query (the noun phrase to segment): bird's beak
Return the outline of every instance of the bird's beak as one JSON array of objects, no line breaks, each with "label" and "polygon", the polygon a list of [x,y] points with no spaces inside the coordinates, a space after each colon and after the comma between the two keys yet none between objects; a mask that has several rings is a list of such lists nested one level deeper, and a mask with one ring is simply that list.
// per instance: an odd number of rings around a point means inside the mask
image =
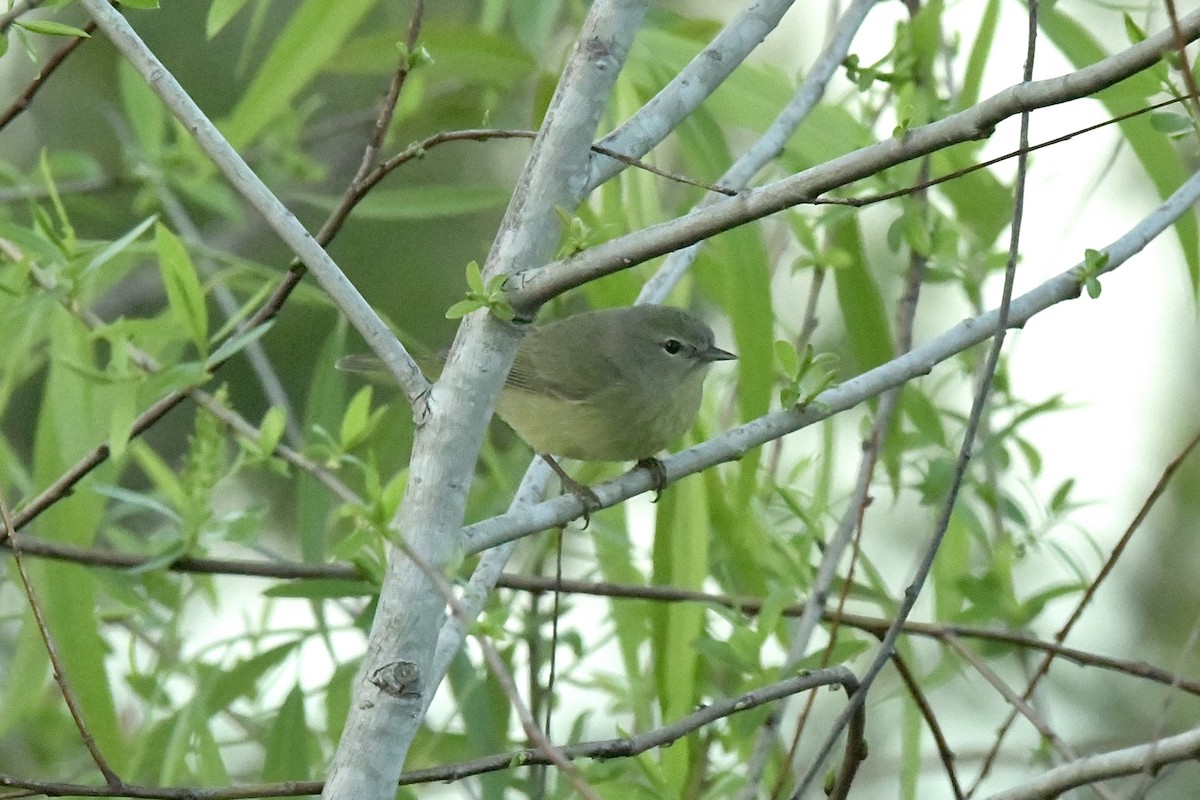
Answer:
[{"label": "bird's beak", "polygon": [[731,360],[737,359],[737,355],[719,348],[715,346],[711,346],[706,350],[698,354],[700,360],[706,362],[711,362]]}]

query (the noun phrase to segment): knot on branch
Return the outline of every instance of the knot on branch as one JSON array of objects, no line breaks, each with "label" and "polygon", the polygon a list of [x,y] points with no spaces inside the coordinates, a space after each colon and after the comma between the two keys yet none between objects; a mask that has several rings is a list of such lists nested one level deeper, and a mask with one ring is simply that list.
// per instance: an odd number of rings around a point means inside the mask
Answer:
[{"label": "knot on branch", "polygon": [[369,678],[370,682],[385,693],[399,699],[419,697],[421,693],[421,681],[419,669],[415,663],[404,660],[384,664],[374,671]]}]

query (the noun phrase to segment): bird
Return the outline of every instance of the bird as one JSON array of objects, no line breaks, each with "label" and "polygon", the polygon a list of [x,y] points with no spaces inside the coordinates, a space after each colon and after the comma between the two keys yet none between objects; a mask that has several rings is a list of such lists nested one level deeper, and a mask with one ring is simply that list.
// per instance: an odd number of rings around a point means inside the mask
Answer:
[{"label": "bird", "polygon": [[695,314],[680,308],[648,304],[581,312],[550,323],[532,326],[523,339],[497,401],[496,414],[557,473],[565,489],[580,499],[586,515],[601,505],[593,490],[570,477],[557,462],[556,456],[583,461],[610,462],[633,461],[650,472],[659,495],[667,482],[663,465],[655,456],[690,428],[700,408],[705,376],[714,362],[736,359],[736,355],[716,346],[713,330]]}]

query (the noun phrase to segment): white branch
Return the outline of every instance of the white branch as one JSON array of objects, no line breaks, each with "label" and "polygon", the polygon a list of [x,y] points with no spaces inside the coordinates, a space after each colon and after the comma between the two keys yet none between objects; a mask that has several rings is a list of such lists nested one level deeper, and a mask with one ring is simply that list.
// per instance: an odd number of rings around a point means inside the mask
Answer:
[{"label": "white branch", "polygon": [[1150,774],[1164,765],[1200,757],[1200,729],[1193,730],[1147,744],[1085,757],[1048,770],[1035,780],[990,796],[987,800],[1047,800],[1060,797],[1062,793],[1073,788],[1096,783],[1102,780],[1145,772]]},{"label": "white branch", "polygon": [[412,404],[428,387],[428,383],[411,357],[336,264],[303,226],[248,166],[173,76],[141,40],[120,12],[106,0],[80,0],[97,24],[184,126],[233,187],[254,207],[313,274],[325,291],[383,361]]},{"label": "white branch", "polygon": [[[719,436],[662,460],[670,482],[724,462],[739,460],[749,450],[858,405],[862,401],[931,371],[936,365],[994,335],[1000,317],[996,309],[965,320],[934,339],[890,361],[823,392],[805,408],[781,409],[739,426]],[[467,551],[477,552],[529,534],[563,524],[582,514],[582,503],[570,493],[517,513],[504,514],[466,527]],[[1146,246],[1200,199],[1200,172],[1190,177],[1175,193],[1131,230],[1102,250],[1110,256],[1103,272],[1113,271]],[[1049,307],[1080,295],[1079,264],[1012,301],[1008,327],[1019,328]],[[617,479],[592,487],[604,508],[654,488],[651,476],[644,470],[634,470]]]},{"label": "white branch", "polygon": [[[329,773],[323,797],[373,800],[393,796],[401,768],[441,675],[435,668],[434,655],[444,618],[444,602],[421,567],[395,549],[389,553],[388,565],[366,651],[355,683],[349,716]],[[430,391],[427,416],[421,420],[415,437],[405,498],[390,527],[420,562],[435,571],[447,568],[459,556],[466,497],[488,420],[521,338],[521,327],[501,322],[487,312],[477,312],[464,319],[442,375]],[[485,266],[485,275],[505,274],[530,263],[541,263],[554,247],[559,233],[555,207],[575,208],[586,184],[590,143],[630,43],[644,13],[644,0],[604,0],[593,4],[556,91]]]},{"label": "white branch", "polygon": [[[509,297],[516,308],[535,308],[553,296],[614,272],[623,270],[746,223],[811,200],[824,193],[956,143],[986,138],[997,123],[1017,114],[1086,97],[1150,67],[1178,47],[1174,29],[1167,29],[1089,67],[1055,78],[1014,85],[971,108],[909,131],[905,136],[882,141],[778,181],[717,202],[682,217],[637,231],[604,243],[562,261],[521,272],[509,283]],[[1200,10],[1179,20],[1179,39],[1188,43],[1200,37]]]},{"label": "white branch", "polygon": [[[716,90],[777,25],[794,0],[753,0],[686,66],[661,90],[627,121],[599,142],[600,146],[639,159],[664,139],[712,93]],[[593,158],[592,173],[588,188],[589,192],[628,166],[623,162],[597,154]]]},{"label": "white branch", "polygon": [[[808,75],[791,101],[780,112],[757,141],[730,166],[716,184],[729,189],[742,190],[755,175],[782,152],[788,140],[823,96],[828,83],[846,56],[854,37],[877,0],[854,0],[831,32],[829,41],[815,61]],[[691,266],[699,251],[700,241],[683,249],[674,251],[663,265],[643,287],[639,295],[639,302],[661,302]],[[719,198],[715,195],[706,195],[696,207],[701,208],[711,205]]]}]

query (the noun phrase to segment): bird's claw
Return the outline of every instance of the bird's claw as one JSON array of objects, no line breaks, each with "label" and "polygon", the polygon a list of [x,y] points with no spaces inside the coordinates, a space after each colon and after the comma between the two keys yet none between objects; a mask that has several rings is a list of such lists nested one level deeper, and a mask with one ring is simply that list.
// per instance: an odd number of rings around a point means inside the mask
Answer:
[{"label": "bird's claw", "polygon": [[572,493],[580,502],[583,507],[582,516],[584,520],[584,530],[590,523],[590,516],[592,512],[600,510],[603,504],[595,493],[590,487],[575,480],[564,471],[553,457],[546,455],[541,456],[559,477],[564,493]]},{"label": "bird's claw", "polygon": [[661,497],[662,492],[665,488],[668,481],[664,464],[658,458],[650,457],[637,460],[635,468],[639,467],[645,469],[650,473],[655,491],[655,495],[652,501],[657,503]]}]

